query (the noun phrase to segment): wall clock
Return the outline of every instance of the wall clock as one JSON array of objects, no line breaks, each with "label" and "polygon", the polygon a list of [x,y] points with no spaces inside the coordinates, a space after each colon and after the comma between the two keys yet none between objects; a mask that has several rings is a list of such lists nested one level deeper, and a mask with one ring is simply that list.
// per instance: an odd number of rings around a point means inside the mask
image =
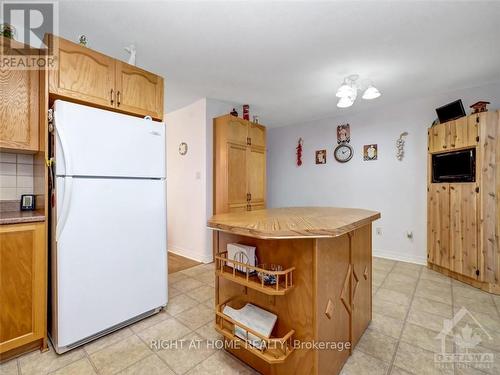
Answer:
[{"label": "wall clock", "polygon": [[335,159],[339,162],[344,163],[348,161],[352,158],[353,154],[353,149],[349,144],[345,143],[342,143],[335,147],[334,154]]},{"label": "wall clock", "polygon": [[182,155],[186,155],[188,150],[188,146],[187,143],[183,142],[181,144],[180,142],[179,149],[179,154]]}]

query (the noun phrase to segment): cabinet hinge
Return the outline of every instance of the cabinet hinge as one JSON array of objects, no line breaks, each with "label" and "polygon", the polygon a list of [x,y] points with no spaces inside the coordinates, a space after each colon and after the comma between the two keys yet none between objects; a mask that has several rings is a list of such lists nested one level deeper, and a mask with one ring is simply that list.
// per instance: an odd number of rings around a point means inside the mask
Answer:
[{"label": "cabinet hinge", "polygon": [[251,138],[249,137],[247,137],[247,145],[251,145]]}]

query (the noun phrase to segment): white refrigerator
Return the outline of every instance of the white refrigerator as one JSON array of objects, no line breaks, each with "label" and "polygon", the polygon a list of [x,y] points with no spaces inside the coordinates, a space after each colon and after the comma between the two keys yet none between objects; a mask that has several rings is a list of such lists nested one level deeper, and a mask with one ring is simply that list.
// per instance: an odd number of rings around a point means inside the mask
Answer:
[{"label": "white refrigerator", "polygon": [[53,140],[52,152],[55,162],[51,217],[52,233],[50,258],[51,304],[49,331],[56,352],[62,353],[157,312],[167,304],[167,237],[166,233],[165,124],[58,100],[54,103]]}]

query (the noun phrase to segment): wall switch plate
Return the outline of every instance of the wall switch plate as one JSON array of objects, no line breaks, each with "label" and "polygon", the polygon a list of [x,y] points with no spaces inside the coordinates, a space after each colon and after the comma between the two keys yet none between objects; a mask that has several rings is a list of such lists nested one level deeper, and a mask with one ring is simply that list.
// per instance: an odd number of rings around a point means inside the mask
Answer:
[{"label": "wall switch plate", "polygon": [[380,227],[376,227],[376,234],[381,236],[382,234],[382,228]]}]

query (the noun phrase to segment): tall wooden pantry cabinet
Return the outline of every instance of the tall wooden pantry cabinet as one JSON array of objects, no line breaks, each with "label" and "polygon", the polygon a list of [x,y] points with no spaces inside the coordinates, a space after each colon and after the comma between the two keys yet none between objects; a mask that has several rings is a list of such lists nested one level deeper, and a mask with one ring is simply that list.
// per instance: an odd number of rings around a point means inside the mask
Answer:
[{"label": "tall wooden pantry cabinet", "polygon": [[228,114],[214,119],[214,214],[247,211],[266,208],[266,127]]}]

